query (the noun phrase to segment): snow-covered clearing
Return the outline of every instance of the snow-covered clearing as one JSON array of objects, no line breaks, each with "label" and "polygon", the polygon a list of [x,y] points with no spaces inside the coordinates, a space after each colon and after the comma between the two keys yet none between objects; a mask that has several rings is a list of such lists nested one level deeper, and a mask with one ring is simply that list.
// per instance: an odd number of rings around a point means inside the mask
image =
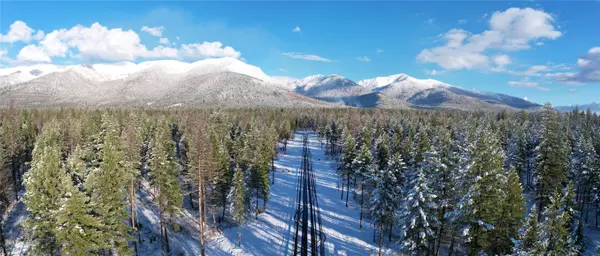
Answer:
[{"label": "snow-covered clearing", "polygon": [[[280,153],[275,163],[277,171],[275,175],[275,184],[272,185],[270,199],[267,204],[267,211],[259,215],[258,220],[254,220],[254,214],[251,222],[241,227],[242,235],[242,243],[240,247],[237,246],[237,227],[232,227],[224,230],[224,236],[220,236],[207,242],[207,255],[291,255],[294,244],[294,219],[297,174],[301,163],[302,153],[302,140],[304,132],[297,132],[292,140],[288,142],[287,153]],[[323,230],[326,236],[326,255],[365,255],[378,253],[378,246],[373,241],[373,226],[363,222],[363,230],[359,230],[359,206],[351,199],[349,203],[349,208],[345,208],[345,201],[340,199],[341,192],[337,187],[338,179],[332,161],[325,160],[325,150],[321,148],[315,133],[309,133],[310,145],[317,188],[317,195],[321,209],[321,214]]]}]

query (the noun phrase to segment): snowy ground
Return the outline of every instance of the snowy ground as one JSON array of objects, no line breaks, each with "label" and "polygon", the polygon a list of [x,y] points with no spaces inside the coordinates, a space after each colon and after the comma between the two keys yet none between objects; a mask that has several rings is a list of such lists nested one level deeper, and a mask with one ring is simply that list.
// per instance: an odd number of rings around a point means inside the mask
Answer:
[{"label": "snowy ground", "polygon": [[[221,231],[212,230],[207,236],[207,255],[215,256],[238,255],[291,255],[293,244],[296,183],[302,156],[302,140],[304,132],[298,132],[288,144],[286,153],[281,152],[275,163],[277,171],[275,175],[275,184],[272,185],[270,199],[267,204],[267,211],[259,215],[257,220],[251,215],[248,223],[241,227],[242,237],[242,246],[237,246],[237,225],[228,225]],[[321,214],[323,228],[326,238],[326,255],[372,255],[378,253],[378,245],[373,242],[373,227],[368,221],[363,223],[363,230],[359,230],[359,206],[353,199],[349,200],[349,207],[345,208],[345,201],[340,198],[341,192],[338,188],[338,178],[334,168],[335,163],[326,159],[316,135],[309,133],[314,173],[317,187],[317,192]],[[161,255],[161,250],[158,212],[151,200],[153,195],[143,188],[138,192],[137,215],[142,225],[141,240],[139,244],[139,255]],[[193,210],[185,210],[184,215],[175,221],[180,227],[179,232],[169,231],[169,239],[173,255],[200,255],[200,250],[196,220],[197,212]],[[28,246],[27,236],[21,229],[20,224],[27,216],[23,202],[13,205],[11,212],[5,218],[4,230],[10,255],[24,255]],[[593,227],[594,214],[590,214],[590,222],[586,227],[586,255],[595,255],[594,248],[600,245],[600,230]],[[391,249],[387,254],[391,256]]]},{"label": "snowy ground", "polygon": [[[237,227],[232,227],[225,230],[224,235],[209,241],[207,251],[208,255],[290,255],[293,249],[294,218],[297,174],[301,163],[303,132],[298,132],[288,144],[286,154],[281,153],[275,163],[277,170],[274,183],[271,188],[271,197],[267,204],[267,212],[259,215],[258,219],[251,222],[241,227],[242,235],[242,242],[241,247],[237,247]],[[321,211],[323,231],[326,235],[326,254],[331,255],[365,255],[377,253],[378,247],[373,241],[373,234],[372,225],[363,222],[363,230],[359,230],[359,206],[351,199],[349,208],[345,208],[345,201],[340,199],[341,192],[337,187],[337,176],[331,161],[325,160],[324,152],[321,148],[316,136],[310,132],[310,145],[313,161],[313,169],[315,176],[317,188],[317,194]]]}]

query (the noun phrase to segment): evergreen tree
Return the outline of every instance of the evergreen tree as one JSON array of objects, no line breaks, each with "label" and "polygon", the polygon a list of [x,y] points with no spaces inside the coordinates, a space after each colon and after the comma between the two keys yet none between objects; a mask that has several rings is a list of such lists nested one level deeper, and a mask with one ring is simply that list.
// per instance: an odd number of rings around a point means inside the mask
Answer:
[{"label": "evergreen tree", "polygon": [[575,245],[570,233],[569,228],[572,222],[572,215],[568,208],[569,201],[572,195],[572,185],[564,189],[562,194],[558,190],[554,195],[549,198],[550,202],[542,214],[543,218],[542,222],[540,224],[538,244],[534,247],[538,248],[541,255],[578,255],[578,249]]},{"label": "evergreen tree", "polygon": [[[60,208],[57,213],[57,223],[58,227],[56,235],[57,243],[63,246],[60,254],[71,255],[89,255],[94,251],[98,250],[102,240],[101,223],[98,217],[94,216],[89,202],[89,198],[75,186],[74,186],[70,175],[63,171],[61,175],[62,182],[61,186],[66,191]],[[77,172],[84,166],[78,154],[74,154],[69,157],[68,161],[69,173]]]},{"label": "evergreen tree", "polygon": [[405,251],[410,255],[423,255],[429,251],[429,242],[434,237],[434,233],[432,229],[432,224],[437,221],[431,213],[437,208],[434,203],[435,195],[432,194],[427,184],[424,168],[419,168],[405,179],[407,182],[406,193],[403,198],[401,210],[399,214],[401,226],[403,233],[402,244]]},{"label": "evergreen tree", "polygon": [[503,181],[502,196],[501,202],[499,210],[499,215],[495,225],[494,236],[494,242],[491,250],[493,254],[503,255],[510,252],[513,245],[512,240],[516,238],[518,234],[518,228],[523,218],[525,211],[525,199],[523,195],[523,190],[519,178],[515,169],[511,168],[507,173],[506,181]]},{"label": "evergreen tree", "polygon": [[248,213],[250,205],[249,199],[246,186],[244,181],[243,174],[240,168],[236,168],[235,173],[233,179],[233,186],[229,195],[231,203],[230,209],[234,220],[238,226],[238,246],[241,245],[241,225],[245,223]]},{"label": "evergreen tree", "polygon": [[538,218],[537,210],[536,206],[533,206],[523,225],[520,229],[518,235],[518,239],[513,240],[514,246],[512,255],[518,256],[541,255],[540,248],[535,248],[538,244],[539,238],[539,225],[537,220]]},{"label": "evergreen tree", "polygon": [[31,232],[32,252],[37,255],[44,254],[55,254],[59,248],[56,239],[56,234],[58,227],[57,213],[61,206],[61,199],[64,194],[61,177],[65,175],[61,166],[61,142],[58,123],[54,122],[50,122],[44,126],[42,134],[38,139],[36,143],[32,158],[31,168],[25,175],[25,184],[26,190],[24,202],[31,216],[25,221],[25,228]]},{"label": "evergreen tree", "polygon": [[468,229],[468,240],[470,255],[476,255],[483,251],[489,253],[494,251],[495,247],[494,240],[500,230],[496,229],[496,225],[499,218],[501,204],[502,200],[504,171],[503,168],[503,153],[500,147],[498,139],[491,133],[490,128],[481,128],[472,156],[472,162],[468,170],[468,176],[474,180],[463,200],[465,219]]},{"label": "evergreen tree", "polygon": [[398,198],[401,196],[401,185],[396,178],[398,173],[402,173],[404,166],[403,162],[399,154],[396,154],[393,158],[389,160],[389,166],[387,163],[385,169],[376,171],[373,180],[375,187],[372,193],[374,195],[370,198],[369,202],[371,206],[370,210],[373,217],[374,222],[379,228],[380,239],[379,243],[380,247],[380,256],[382,247],[384,228],[392,225],[394,220],[396,210],[399,206]]},{"label": "evergreen tree", "polygon": [[357,156],[353,162],[355,173],[355,178],[358,178],[360,181],[360,187],[361,191],[360,193],[361,197],[360,202],[360,216],[359,225],[362,230],[363,209],[364,197],[364,188],[365,182],[372,173],[373,169],[372,157],[369,144],[366,143],[362,145],[360,152]]},{"label": "evergreen tree", "polygon": [[552,107],[551,103],[545,103],[542,113],[542,120],[541,141],[539,147],[539,151],[540,157],[538,161],[538,170],[539,180],[537,186],[537,192],[538,210],[544,209],[549,202],[549,198],[554,191],[561,190],[566,184],[567,176],[566,165],[568,161],[561,129],[562,128],[559,121],[559,114]]},{"label": "evergreen tree", "polygon": [[168,224],[171,223],[171,218],[180,213],[180,210],[183,203],[182,195],[178,178],[179,174],[178,170],[179,166],[176,156],[176,151],[175,144],[171,138],[170,127],[166,121],[161,121],[157,126],[154,136],[151,141],[150,150],[151,154],[149,169],[149,173],[151,184],[155,193],[155,201],[159,208],[161,232],[161,239],[164,252],[169,256],[170,250],[168,234]]},{"label": "evergreen tree", "polygon": [[354,174],[354,161],[356,157],[356,149],[355,151],[356,144],[354,139],[352,135],[346,130],[345,137],[341,156],[338,168],[338,172],[342,178],[342,191],[341,198],[343,199],[344,192],[343,179],[345,177],[347,182],[346,189],[347,189],[346,194],[346,207],[348,207],[348,195],[350,188],[350,182],[351,178]]},{"label": "evergreen tree", "polygon": [[131,251],[128,245],[130,238],[129,228],[125,221],[128,215],[126,209],[127,205],[126,200],[128,194],[127,189],[130,181],[129,177],[130,173],[125,169],[123,165],[125,158],[118,130],[108,116],[104,113],[102,128],[98,137],[101,143],[98,147],[98,158],[93,160],[98,162],[98,167],[93,167],[85,181],[85,188],[91,195],[91,204],[94,211],[101,221],[102,225],[102,240],[99,248],[107,251],[114,250],[119,254],[130,254]]}]

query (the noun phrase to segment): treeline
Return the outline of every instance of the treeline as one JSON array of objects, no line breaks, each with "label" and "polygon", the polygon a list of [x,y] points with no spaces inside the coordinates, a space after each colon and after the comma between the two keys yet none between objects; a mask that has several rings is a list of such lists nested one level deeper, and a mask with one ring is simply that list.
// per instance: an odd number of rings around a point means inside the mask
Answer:
[{"label": "treeline", "polygon": [[[163,254],[170,255],[169,233],[180,230],[175,220],[186,210],[196,210],[200,242],[203,249],[206,230],[220,227],[223,221],[234,221],[241,225],[253,211],[255,217],[266,209],[277,143],[290,138],[297,122],[273,110],[208,111],[79,110],[75,109],[51,110],[21,110],[11,109],[0,112],[0,178],[0,206],[4,214],[21,198],[24,202],[30,217],[23,224],[25,232],[23,236],[31,246],[31,255],[117,255],[138,254],[139,242],[144,239],[137,213],[140,202],[138,193],[149,194],[154,208],[158,210],[160,237]],[[0,231],[0,245],[4,255],[8,255],[5,234]]]},{"label": "treeline", "polygon": [[[382,246],[386,241],[401,244],[399,253],[414,255],[438,255],[442,253],[480,255],[577,255],[583,252],[583,226],[596,225],[600,208],[599,152],[600,148],[600,119],[595,113],[577,111],[560,114],[547,105],[542,112],[484,112],[354,109],[130,110],[39,109],[25,110],[9,109],[0,111],[0,207],[5,214],[21,198],[30,214],[24,226],[34,254],[54,255],[137,254],[143,235],[137,214],[142,193],[150,195],[152,206],[158,210],[161,245],[165,254],[170,254],[169,235],[179,230],[177,219],[186,210],[196,212],[198,235],[203,249],[206,230],[218,229],[229,223],[241,225],[265,211],[275,174],[273,164],[276,154],[285,152],[288,141],[296,129],[311,129],[318,132],[329,155],[337,160],[340,179],[341,201],[355,200],[361,207],[360,226],[367,229],[367,219],[378,235],[372,238]],[[6,250],[5,238],[0,236],[0,245]]]},{"label": "treeline", "polygon": [[385,233],[389,242],[400,244],[400,253],[412,255],[464,255],[581,255],[585,249],[583,229],[586,224],[597,227],[600,214],[600,118],[595,114],[577,110],[567,113],[558,113],[547,103],[541,112],[529,113],[503,112],[491,114],[446,112],[422,112],[408,113],[403,117],[386,121],[376,116],[359,124],[330,121],[318,127],[319,134],[325,138],[331,156],[337,158],[340,177],[341,199],[347,202],[353,195],[361,210],[359,226],[363,229],[363,218],[369,217],[378,236],[373,238],[382,247]]}]

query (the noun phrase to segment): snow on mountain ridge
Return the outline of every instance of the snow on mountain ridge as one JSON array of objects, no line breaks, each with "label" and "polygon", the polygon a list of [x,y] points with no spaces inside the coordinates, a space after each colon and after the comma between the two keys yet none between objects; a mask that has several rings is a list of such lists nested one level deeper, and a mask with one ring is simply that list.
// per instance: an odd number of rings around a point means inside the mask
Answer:
[{"label": "snow on mountain ridge", "polygon": [[[85,65],[63,65],[41,64],[26,66],[20,66],[0,69],[0,87],[20,83],[27,82],[51,73],[73,70],[88,79],[95,79],[99,82],[128,78],[133,75],[145,73],[158,73],[155,75],[165,75],[182,74],[191,72],[191,75],[201,75],[209,73],[222,72],[234,72],[250,76],[265,81],[272,80],[259,67],[253,66],[233,58],[226,57],[222,58],[205,59],[191,63],[174,60],[161,60],[149,61],[138,63],[126,62],[108,63]],[[31,72],[35,70],[39,72]]]}]

